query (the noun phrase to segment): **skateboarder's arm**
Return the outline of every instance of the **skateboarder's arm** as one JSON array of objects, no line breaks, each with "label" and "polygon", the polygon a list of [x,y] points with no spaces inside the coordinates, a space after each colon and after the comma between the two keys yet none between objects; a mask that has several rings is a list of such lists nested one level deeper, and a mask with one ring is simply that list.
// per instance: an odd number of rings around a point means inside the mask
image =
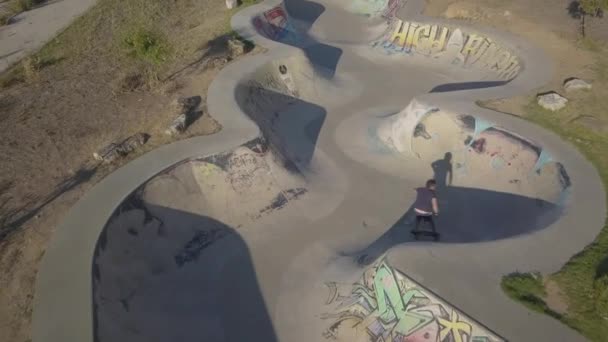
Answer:
[{"label": "skateboarder's arm", "polygon": [[437,198],[435,197],[433,197],[432,200],[432,204],[433,212],[437,215],[439,214],[439,210]]}]

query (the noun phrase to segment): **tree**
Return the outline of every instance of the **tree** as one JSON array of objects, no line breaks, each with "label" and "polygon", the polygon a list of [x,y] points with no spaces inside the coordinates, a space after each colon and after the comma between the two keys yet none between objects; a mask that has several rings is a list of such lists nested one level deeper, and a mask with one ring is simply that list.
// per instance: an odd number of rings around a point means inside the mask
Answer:
[{"label": "tree", "polygon": [[578,1],[572,1],[568,7],[568,11],[571,16],[576,19],[580,19],[580,31],[582,36],[585,37],[585,21],[586,17],[597,17],[602,18],[605,10],[608,10],[608,0],[580,0]]}]

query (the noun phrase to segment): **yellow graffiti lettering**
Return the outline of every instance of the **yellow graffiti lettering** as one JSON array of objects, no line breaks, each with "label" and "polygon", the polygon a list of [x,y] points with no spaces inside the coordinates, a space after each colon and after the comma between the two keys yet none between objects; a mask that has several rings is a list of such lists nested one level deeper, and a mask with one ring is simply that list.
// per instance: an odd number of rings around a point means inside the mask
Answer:
[{"label": "yellow graffiti lettering", "polygon": [[405,46],[406,39],[410,24],[407,22],[399,21],[396,25],[395,30],[391,36],[390,40],[390,44],[391,43],[395,44],[395,41],[397,41],[396,45],[403,46],[401,47]]},{"label": "yellow graffiti lettering", "polygon": [[484,52],[480,59],[480,60],[483,64],[485,66],[489,68],[493,65],[494,58],[497,53],[498,53],[499,47],[493,42],[491,42],[490,45]]},{"label": "yellow graffiti lettering", "polygon": [[466,43],[463,48],[461,52],[465,58],[466,64],[471,64],[478,60],[479,58],[485,50],[484,47],[486,41],[484,37],[475,34],[471,34],[468,38]]},{"label": "yellow graffiti lettering", "polygon": [[491,69],[494,70],[500,71],[505,69],[508,65],[510,61],[512,56],[510,52],[506,50],[503,50],[496,54],[494,61],[491,65]]},{"label": "yellow graffiti lettering", "polygon": [[414,38],[415,32],[418,27],[418,24],[412,23],[411,23],[408,31],[406,43],[406,46],[408,49],[412,47],[414,43]]},{"label": "yellow graffiti lettering", "polygon": [[438,53],[444,50],[449,31],[446,27],[442,27],[440,32],[438,36],[439,27],[437,25],[433,25],[431,28],[427,38],[419,40],[417,48],[421,52],[429,55]]},{"label": "yellow graffiti lettering", "polygon": [[[459,316],[457,312],[452,309],[449,321],[438,317],[438,321],[442,327],[439,340],[442,341],[451,333],[454,341],[459,342],[468,341],[468,337],[470,337],[472,330],[471,325],[463,321],[459,321]],[[466,338],[463,340],[461,332],[466,334]]]},{"label": "yellow graffiti lettering", "polygon": [[416,28],[416,29],[414,33],[413,40],[413,47],[417,48],[420,42],[421,36],[425,38],[429,38],[431,28],[430,25],[426,25]]}]

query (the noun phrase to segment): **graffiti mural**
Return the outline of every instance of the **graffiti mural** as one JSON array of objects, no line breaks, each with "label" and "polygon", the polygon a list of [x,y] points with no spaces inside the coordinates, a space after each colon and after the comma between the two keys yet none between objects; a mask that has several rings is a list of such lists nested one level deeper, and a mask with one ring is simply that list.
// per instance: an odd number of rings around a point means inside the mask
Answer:
[{"label": "graffiti mural", "polygon": [[502,79],[512,79],[519,73],[521,66],[518,57],[505,48],[499,45],[490,38],[485,36],[473,33],[467,34],[458,28],[454,29],[446,26],[403,21],[396,18],[391,24],[391,28],[385,36],[378,41],[372,43],[372,47],[383,49],[388,54],[400,53],[409,54],[414,53],[434,58],[453,65],[465,67],[479,67],[495,73]]},{"label": "graffiti mural", "polygon": [[262,13],[261,15],[257,16],[253,19],[253,24],[257,31],[270,39],[287,43],[295,44],[298,40],[297,32],[289,20],[283,5],[278,5],[271,9]]},{"label": "graffiti mural", "polygon": [[332,322],[324,334],[325,339],[346,342],[420,342],[424,341],[447,342],[492,342],[504,340],[464,314],[426,290],[405,275],[394,269],[383,259],[368,269],[357,283],[348,285],[328,283],[329,295],[325,304],[333,309],[321,318]]}]

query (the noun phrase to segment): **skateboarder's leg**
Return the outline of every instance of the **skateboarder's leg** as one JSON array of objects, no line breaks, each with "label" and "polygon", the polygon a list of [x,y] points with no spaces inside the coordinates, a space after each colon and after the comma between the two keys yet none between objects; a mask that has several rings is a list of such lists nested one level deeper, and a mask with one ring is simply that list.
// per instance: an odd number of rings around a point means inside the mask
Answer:
[{"label": "skateboarder's leg", "polygon": [[414,231],[418,231],[420,230],[420,226],[424,218],[424,216],[416,215],[416,218],[415,227]]},{"label": "skateboarder's leg", "polygon": [[428,218],[428,222],[429,222],[433,233],[437,233],[435,224],[434,220],[432,216],[429,216]]}]

